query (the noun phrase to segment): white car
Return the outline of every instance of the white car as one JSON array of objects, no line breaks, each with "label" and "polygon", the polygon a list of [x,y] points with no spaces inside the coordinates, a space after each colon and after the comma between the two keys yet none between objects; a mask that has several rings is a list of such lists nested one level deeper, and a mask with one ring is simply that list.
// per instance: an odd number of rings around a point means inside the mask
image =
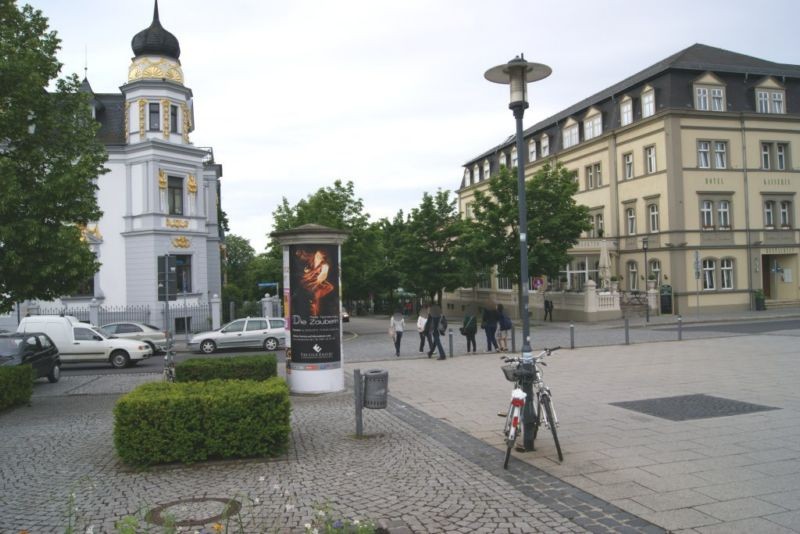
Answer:
[{"label": "white car", "polygon": [[217,330],[199,333],[192,337],[188,344],[191,350],[211,354],[218,349],[233,348],[262,348],[268,351],[273,351],[281,347],[286,347],[286,333],[284,318],[249,317],[235,320]]}]

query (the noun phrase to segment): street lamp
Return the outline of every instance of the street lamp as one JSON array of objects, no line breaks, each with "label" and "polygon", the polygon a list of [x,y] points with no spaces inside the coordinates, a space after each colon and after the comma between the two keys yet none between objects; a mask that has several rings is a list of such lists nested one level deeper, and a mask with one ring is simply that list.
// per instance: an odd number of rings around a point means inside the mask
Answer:
[{"label": "street lamp", "polygon": [[645,292],[647,305],[646,308],[646,322],[650,323],[649,322],[650,315],[649,308],[649,294],[647,290],[647,285],[649,278],[649,271],[648,273],[649,266],[647,256],[649,244],[648,237],[642,237],[642,247],[644,252],[645,274]]},{"label": "street lamp", "polygon": [[[520,280],[521,295],[520,312],[522,320],[522,350],[523,368],[532,372],[533,360],[530,339],[529,289],[527,230],[527,216],[524,169],[526,153],[523,144],[523,130],[522,121],[525,109],[529,107],[527,99],[527,84],[545,78],[551,74],[551,69],[546,65],[528,62],[524,58],[524,54],[519,55],[506,64],[498,65],[486,71],[484,75],[487,80],[496,83],[510,85],[510,100],[509,107],[513,112],[516,123],[516,138],[517,160],[519,228]],[[525,412],[523,416],[523,444],[526,451],[533,450],[533,438],[532,431],[533,413],[527,410],[532,403],[525,403]],[[523,383],[523,390],[528,396],[528,400],[533,398],[532,385]]]}]

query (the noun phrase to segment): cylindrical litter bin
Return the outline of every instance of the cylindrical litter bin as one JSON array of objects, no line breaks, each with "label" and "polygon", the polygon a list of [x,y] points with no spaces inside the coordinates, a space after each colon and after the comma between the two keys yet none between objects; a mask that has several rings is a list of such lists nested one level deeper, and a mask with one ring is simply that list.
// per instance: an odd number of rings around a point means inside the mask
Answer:
[{"label": "cylindrical litter bin", "polygon": [[388,370],[372,369],[364,372],[364,400],[363,407],[371,409],[383,409],[387,407],[388,384]]}]

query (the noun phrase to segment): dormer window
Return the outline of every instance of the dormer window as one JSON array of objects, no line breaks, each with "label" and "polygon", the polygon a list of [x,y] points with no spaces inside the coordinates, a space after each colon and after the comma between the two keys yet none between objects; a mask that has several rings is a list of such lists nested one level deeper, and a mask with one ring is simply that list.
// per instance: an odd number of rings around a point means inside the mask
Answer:
[{"label": "dormer window", "polygon": [[578,124],[573,122],[573,124],[565,126],[562,131],[562,144],[564,149],[566,149],[576,145],[579,143],[579,137]]},{"label": "dormer window", "polygon": [[781,84],[771,77],[767,77],[757,86],[755,91],[756,109],[757,113],[783,114],[786,112],[785,107],[785,89]]},{"label": "dormer window", "polygon": [[528,143],[529,157],[529,161],[532,162],[536,160],[537,158],[536,146],[536,142],[534,139],[530,139]]},{"label": "dormer window", "polygon": [[490,178],[491,174],[490,169],[491,169],[490,162],[488,159],[484,162],[483,180],[487,180]]},{"label": "dormer window", "polygon": [[649,117],[655,114],[655,91],[651,88],[647,88],[642,94],[641,99],[642,113],[642,117],[645,118]]},{"label": "dormer window", "polygon": [[598,112],[584,120],[584,139],[587,140],[600,136],[602,133],[602,115]]},{"label": "dormer window", "polygon": [[723,81],[713,73],[708,72],[694,81],[694,106],[696,110],[721,112],[726,110],[725,101],[725,86]]},{"label": "dormer window", "polygon": [[513,148],[511,152],[511,168],[516,168],[518,165],[518,156],[516,148]]},{"label": "dormer window", "polygon": [[473,174],[472,174],[474,182],[479,182],[481,181],[480,170],[478,165],[476,164],[473,169]]},{"label": "dormer window", "polygon": [[621,126],[625,126],[631,124],[633,121],[633,100],[629,97],[625,97],[620,105],[620,114]]},{"label": "dormer window", "polygon": [[542,136],[540,143],[540,149],[541,157],[544,157],[549,156],[549,136],[546,134]]},{"label": "dormer window", "polygon": [[465,186],[473,184],[472,179],[470,172],[468,168],[465,168],[464,173],[464,182]]}]

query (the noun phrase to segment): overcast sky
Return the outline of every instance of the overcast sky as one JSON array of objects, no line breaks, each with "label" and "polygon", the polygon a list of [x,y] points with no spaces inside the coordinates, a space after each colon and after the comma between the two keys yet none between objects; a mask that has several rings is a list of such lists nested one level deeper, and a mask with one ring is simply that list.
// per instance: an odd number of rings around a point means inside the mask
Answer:
[{"label": "overcast sky", "polygon": [[[777,62],[800,64],[796,19],[800,11],[794,0],[749,1],[725,0],[648,2],[569,0],[554,1],[524,0],[160,0],[160,23],[179,39],[185,83],[194,93],[195,129],[190,140],[197,146],[213,146],[217,162],[223,164],[222,204],[230,219],[230,232],[248,238],[258,253],[264,249],[272,227],[271,214],[284,196],[292,204],[338,179],[351,180],[373,220],[417,207],[424,192],[458,189],[463,172],[461,165],[515,132],[506,87],[486,82],[484,71],[523,52],[527,60],[548,64],[554,74],[530,87],[531,107],[525,115],[525,128],[697,42]],[[153,0],[33,0],[29,3],[42,10],[62,40],[63,73],[83,73],[88,57],[88,79],[97,93],[120,92],[132,55],[130,39],[152,21]]]}]

